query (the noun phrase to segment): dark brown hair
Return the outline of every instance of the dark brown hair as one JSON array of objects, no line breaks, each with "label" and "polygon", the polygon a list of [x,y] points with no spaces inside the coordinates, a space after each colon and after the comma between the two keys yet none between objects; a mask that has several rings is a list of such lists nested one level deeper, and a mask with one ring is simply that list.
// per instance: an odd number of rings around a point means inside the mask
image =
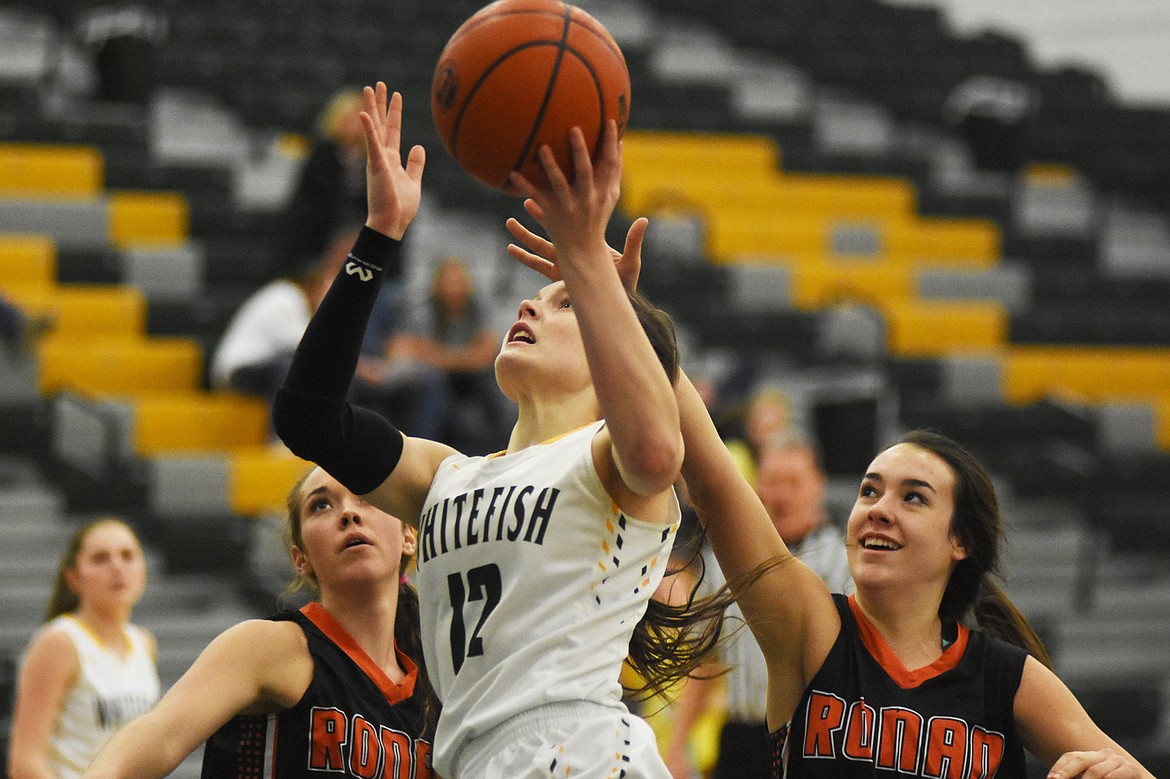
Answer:
[{"label": "dark brown hair", "polygon": [[[638,674],[642,683],[626,693],[637,699],[665,693],[671,686],[694,673],[719,640],[723,630],[724,611],[734,601],[726,586],[713,595],[702,597],[698,595],[702,577],[701,572],[684,603],[672,605],[652,598],[632,634],[627,662]],[[654,306],[640,293],[631,291],[626,294],[645,333],[673,386],[680,376],[680,353],[675,325],[668,314]],[[697,547],[684,567],[693,564]]]},{"label": "dark brown hair", "polygon": [[79,597],[68,584],[66,578],[67,573],[76,567],[81,550],[90,532],[100,526],[115,525],[126,528],[138,542],[138,536],[128,524],[119,518],[111,516],[104,516],[80,526],[73,534],[60,561],[45,618],[47,622],[62,614],[76,611],[80,604]]},{"label": "dark brown hair", "polygon": [[955,476],[951,533],[968,555],[957,563],[950,576],[939,609],[939,616],[945,623],[962,621],[971,615],[979,627],[990,634],[1024,649],[1046,665],[1051,666],[1048,652],[1026,618],[992,578],[999,575],[1000,553],[1004,535],[1000,510],[993,483],[982,465],[967,449],[949,437],[932,430],[913,430],[898,441],[930,452],[944,461]]},{"label": "dark brown hair", "polygon": [[699,597],[704,573],[704,560],[698,553],[702,543],[677,545],[666,578],[685,570],[696,571],[695,581],[682,604],[670,604],[656,598],[650,598],[644,616],[637,624],[632,635],[626,663],[638,673],[639,685],[626,687],[626,695],[637,700],[644,700],[659,695],[666,695],[675,684],[688,677],[709,678],[697,671],[724,634],[726,608],[734,602],[729,585],[725,584],[711,595]]},{"label": "dark brown hair", "polygon": [[677,382],[680,370],[680,351],[678,346],[676,326],[668,314],[652,305],[644,296],[635,291],[628,291],[627,296],[644,331],[659,360],[673,385]]},{"label": "dark brown hair", "polygon": [[[404,576],[400,576],[395,620],[394,637],[397,648],[409,657],[418,666],[417,688],[423,696],[424,706],[424,720],[421,738],[432,739],[441,706],[427,675],[421,630],[419,597],[416,589]],[[302,521],[302,503],[304,483],[317,468],[312,468],[300,477],[287,496],[287,521],[285,529],[285,541],[290,550],[293,545],[303,550]],[[317,595],[319,589],[315,579],[298,573],[285,589],[290,594],[307,588]],[[404,570],[409,558],[403,556],[400,570]]]}]

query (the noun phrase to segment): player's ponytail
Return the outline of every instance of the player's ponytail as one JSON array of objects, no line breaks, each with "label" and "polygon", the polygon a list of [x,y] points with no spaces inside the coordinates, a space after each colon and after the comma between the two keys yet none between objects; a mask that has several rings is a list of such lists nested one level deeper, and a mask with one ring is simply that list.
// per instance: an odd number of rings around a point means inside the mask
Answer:
[{"label": "player's ponytail", "polygon": [[689,581],[685,596],[680,599],[656,596],[649,601],[645,613],[634,629],[626,663],[635,671],[636,683],[623,676],[626,695],[636,700],[644,700],[659,695],[666,695],[674,685],[688,677],[695,676],[723,634],[725,610],[734,600],[726,584],[712,595],[700,597],[704,566],[703,559],[699,553],[701,538],[696,538],[689,552],[681,544],[677,546],[664,580],[677,576],[679,581]]},{"label": "player's ponytail", "polygon": [[990,576],[985,576],[981,584],[980,593],[972,608],[972,612],[977,625],[985,632],[1009,643],[1023,648],[1047,667],[1052,668],[1051,658],[1042,641],[1026,618]]},{"label": "player's ponytail", "polygon": [[998,575],[1003,529],[998,500],[990,477],[975,456],[954,440],[931,430],[914,430],[902,437],[899,441],[931,452],[947,463],[955,477],[952,534],[968,555],[957,563],[948,581],[939,609],[939,617],[945,623],[958,622],[973,617],[976,624],[987,633],[1026,650],[1046,665],[1050,665],[1050,658],[1041,641],[1025,617],[993,580]]}]

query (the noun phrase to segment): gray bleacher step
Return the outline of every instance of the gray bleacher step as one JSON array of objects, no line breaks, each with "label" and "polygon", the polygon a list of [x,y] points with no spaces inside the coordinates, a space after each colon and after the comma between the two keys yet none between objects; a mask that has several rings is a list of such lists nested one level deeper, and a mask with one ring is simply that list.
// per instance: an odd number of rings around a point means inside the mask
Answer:
[{"label": "gray bleacher step", "polygon": [[0,487],[0,505],[4,506],[4,519],[0,524],[6,541],[11,533],[20,533],[22,527],[33,527],[39,525],[53,525],[58,524],[64,513],[64,498],[54,491],[36,484],[17,484]]},{"label": "gray bleacher step", "polygon": [[[55,578],[59,562],[57,557],[43,550],[61,547],[40,547],[40,552],[35,551],[16,553],[6,551],[2,558],[2,565],[0,565],[0,586],[6,589],[11,584],[18,584],[24,582],[36,583],[43,582],[51,583]],[[8,538],[6,534],[4,544],[8,545]]]}]

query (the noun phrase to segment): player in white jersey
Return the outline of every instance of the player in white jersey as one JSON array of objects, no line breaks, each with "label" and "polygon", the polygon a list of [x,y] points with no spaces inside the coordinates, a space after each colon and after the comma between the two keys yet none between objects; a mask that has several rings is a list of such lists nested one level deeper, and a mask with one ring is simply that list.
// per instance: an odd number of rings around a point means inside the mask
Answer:
[{"label": "player in white jersey", "polygon": [[143,592],[146,579],[145,561],[139,541],[131,528],[119,520],[104,517],[79,529],[65,552],[48,612],[49,620],[30,643],[22,661],[9,753],[9,773],[14,779],[77,778],[110,737],[130,721],[149,710],[160,697],[160,683],[155,661],[155,639],[145,630],[130,623],[131,610]]},{"label": "player in white jersey", "polygon": [[[673,489],[682,458],[678,411],[671,380],[677,375],[677,351],[669,318],[627,293],[604,232],[618,198],[621,166],[617,127],[611,121],[595,164],[578,129],[570,133],[575,177],[570,183],[546,147],[540,150],[551,184],[540,191],[518,176],[512,183],[560,251],[543,272],[554,281],[522,304],[496,361],[497,381],[519,409],[506,452],[490,458],[465,458],[446,445],[403,435],[382,418],[344,402],[382,271],[401,251],[399,242],[418,208],[425,152],[414,146],[404,168],[399,150],[402,99],[379,86],[365,91],[370,214],[347,262],[306,331],[274,408],[275,428],[292,451],[319,464],[349,488],[395,516],[418,519],[420,587],[427,667],[444,705],[433,755],[437,774],[461,777],[668,777],[648,726],[624,709],[617,679],[627,651],[653,673],[687,672],[686,661],[656,665],[647,658],[672,654],[659,632],[640,630],[640,621],[663,570],[680,511]],[[647,222],[638,221],[629,240],[639,244]]]},{"label": "player in white jersey", "polygon": [[[441,466],[433,481],[420,522],[419,586],[426,591],[447,593],[449,597],[427,599],[422,614],[423,633],[441,648],[449,643],[449,652],[433,661],[433,681],[445,708],[437,740],[460,745],[488,735],[476,750],[464,749],[458,756],[453,774],[459,777],[512,743],[518,732],[533,730],[553,713],[576,726],[578,719],[611,713],[626,717],[618,674],[633,632],[665,567],[678,523],[648,522],[622,513],[608,496],[594,467],[590,444],[605,423],[596,422],[558,439],[492,458],[451,458]],[[597,750],[620,761],[621,743]],[[527,714],[549,704],[559,704],[542,714]]]}]

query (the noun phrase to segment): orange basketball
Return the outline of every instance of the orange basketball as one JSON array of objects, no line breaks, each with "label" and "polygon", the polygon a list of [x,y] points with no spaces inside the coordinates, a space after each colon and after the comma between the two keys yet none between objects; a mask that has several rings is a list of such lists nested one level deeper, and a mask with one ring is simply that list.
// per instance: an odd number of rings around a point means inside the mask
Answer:
[{"label": "orange basketball", "polygon": [[623,53],[605,27],[582,9],[556,0],[497,0],[474,14],[453,33],[439,58],[432,83],[432,114],[446,150],[471,176],[491,188],[511,192],[507,175],[515,169],[539,186],[548,182],[536,152],[544,143],[550,146],[562,170],[573,176],[567,131],[578,125],[595,157],[601,142],[606,121],[616,119],[620,134],[626,127],[630,104],[630,80]]}]

